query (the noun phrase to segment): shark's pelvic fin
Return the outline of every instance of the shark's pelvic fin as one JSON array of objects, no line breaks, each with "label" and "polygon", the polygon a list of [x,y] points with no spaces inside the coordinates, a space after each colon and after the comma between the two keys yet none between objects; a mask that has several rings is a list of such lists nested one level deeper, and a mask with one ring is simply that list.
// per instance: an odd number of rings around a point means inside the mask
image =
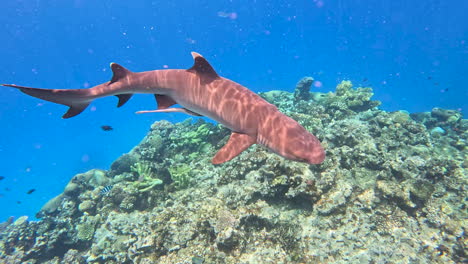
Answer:
[{"label": "shark's pelvic fin", "polygon": [[120,65],[116,63],[111,63],[110,66],[113,73],[113,76],[109,84],[111,84],[125,78],[132,73],[132,72]]},{"label": "shark's pelvic fin", "polygon": [[149,113],[172,113],[177,112],[184,113],[189,115],[198,116],[203,116],[199,114],[185,108],[166,108],[166,109],[148,110],[139,111],[135,112],[138,114]]},{"label": "shark's pelvic fin", "polygon": [[213,164],[220,164],[230,160],[238,155],[249,147],[256,142],[256,138],[246,134],[242,134],[233,132],[230,137],[228,141],[217,153],[213,158],[212,161]]},{"label": "shark's pelvic fin", "polygon": [[191,52],[192,56],[194,60],[194,65],[189,69],[187,71],[197,74],[200,78],[201,80],[204,84],[209,83],[216,79],[220,78],[219,76],[207,60],[198,53],[194,52]]},{"label": "shark's pelvic fin", "polygon": [[165,95],[161,95],[155,94],[155,98],[157,102],[157,109],[165,109],[177,103],[170,97]]}]

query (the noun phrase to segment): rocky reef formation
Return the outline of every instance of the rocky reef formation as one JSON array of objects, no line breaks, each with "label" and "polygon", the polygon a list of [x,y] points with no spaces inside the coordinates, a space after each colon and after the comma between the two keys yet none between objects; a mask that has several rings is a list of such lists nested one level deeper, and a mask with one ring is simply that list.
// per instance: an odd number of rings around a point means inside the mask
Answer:
[{"label": "rocky reef formation", "polygon": [[467,216],[468,121],[457,111],[435,108],[429,113],[386,112],[378,109],[380,102],[372,100],[372,88],[353,88],[350,81],[342,81],[332,93],[318,93],[306,91],[303,85],[295,94],[282,91],[271,91],[261,95],[322,139],[328,156],[322,165],[310,165],[286,160],[258,146],[252,147],[230,162],[217,166],[211,165],[210,159],[227,140],[230,132],[221,126],[199,120],[190,120],[175,124],[165,121],[156,122],[140,144],[114,162],[108,171],[94,170],[74,176],[61,194],[47,203],[38,214],[40,221],[28,221],[27,216],[0,224],[0,262],[5,263],[460,263],[467,260],[466,220]]}]

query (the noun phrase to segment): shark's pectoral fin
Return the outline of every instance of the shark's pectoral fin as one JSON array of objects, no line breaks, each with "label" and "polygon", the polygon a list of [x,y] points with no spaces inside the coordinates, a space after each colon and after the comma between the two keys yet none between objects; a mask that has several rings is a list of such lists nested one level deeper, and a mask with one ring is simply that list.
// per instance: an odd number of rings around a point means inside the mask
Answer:
[{"label": "shark's pectoral fin", "polygon": [[172,113],[176,112],[183,113],[190,115],[197,116],[203,116],[199,114],[185,108],[166,108],[166,109],[148,110],[140,111],[136,112],[137,114],[150,113]]},{"label": "shark's pectoral fin", "polygon": [[212,161],[213,164],[219,164],[223,163],[232,159],[238,155],[256,142],[256,138],[246,134],[242,134],[233,132],[230,137],[228,141],[217,153],[213,158]]},{"label": "shark's pectoral fin", "polygon": [[121,107],[123,105],[131,98],[133,94],[117,94],[119,95],[115,95],[118,97],[119,101],[117,107]]}]

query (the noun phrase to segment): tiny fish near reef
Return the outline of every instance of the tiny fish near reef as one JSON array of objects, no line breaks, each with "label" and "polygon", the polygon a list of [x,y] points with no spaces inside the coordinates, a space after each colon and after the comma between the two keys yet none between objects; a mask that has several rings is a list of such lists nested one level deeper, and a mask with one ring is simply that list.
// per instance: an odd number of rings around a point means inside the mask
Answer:
[{"label": "tiny fish near reef", "polygon": [[[195,64],[189,69],[178,69],[158,70],[143,72],[133,72],[115,63],[110,64],[114,76],[110,81],[87,89],[47,89],[33,88],[4,83],[3,86],[13,87],[29,95],[48,101],[68,106],[68,110],[62,118],[69,118],[80,114],[94,99],[114,95],[120,98],[117,107],[124,105],[134,93],[154,94],[158,106],[157,110],[141,111],[136,113],[165,112],[180,112],[192,115],[209,117],[230,129],[232,133],[226,145],[219,150],[212,160],[212,164],[220,164],[229,161],[255,143],[263,145],[272,151],[288,159],[317,165],[325,160],[325,152],[317,138],[294,120],[280,112],[276,107],[245,87],[235,82],[219,76],[206,59],[196,52],[191,52]],[[170,107],[176,104],[182,108]]]}]

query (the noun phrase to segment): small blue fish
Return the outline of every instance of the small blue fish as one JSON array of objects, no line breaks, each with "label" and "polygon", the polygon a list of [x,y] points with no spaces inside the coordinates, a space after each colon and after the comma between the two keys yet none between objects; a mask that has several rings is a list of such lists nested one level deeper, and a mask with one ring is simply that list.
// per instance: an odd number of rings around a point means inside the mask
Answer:
[{"label": "small blue fish", "polygon": [[105,186],[100,192],[100,195],[106,196],[110,194],[108,193],[112,190],[113,186],[114,185],[107,185],[109,186]]}]

